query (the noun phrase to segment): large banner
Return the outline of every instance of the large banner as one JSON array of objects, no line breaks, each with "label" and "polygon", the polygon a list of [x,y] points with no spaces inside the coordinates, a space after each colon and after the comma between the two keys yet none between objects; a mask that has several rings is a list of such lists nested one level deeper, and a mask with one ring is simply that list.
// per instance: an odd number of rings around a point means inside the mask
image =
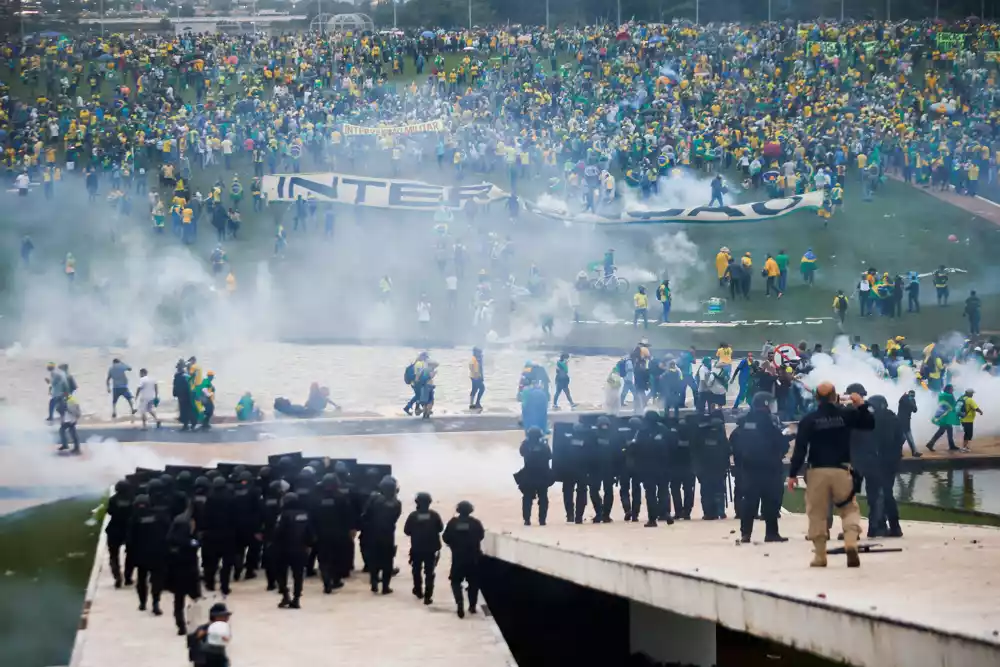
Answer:
[{"label": "large banner", "polygon": [[398,135],[406,135],[427,132],[442,132],[445,128],[443,119],[436,120],[397,126],[377,127],[373,127],[354,125],[345,123],[343,127],[343,132],[344,136],[363,135],[385,136]]},{"label": "large banner", "polygon": [[[511,196],[491,183],[445,186],[399,179],[387,179],[335,173],[291,174],[263,176],[262,191],[270,202],[294,201],[300,196],[305,199],[312,197],[317,201],[395,210],[434,210],[443,205],[454,210],[464,208],[469,201],[485,204],[506,201]],[[692,208],[650,209],[628,209],[615,213],[572,212],[521,200],[529,211],[548,218],[587,224],[647,224],[672,222],[703,223],[761,222],[802,210],[817,209],[823,205],[823,195],[820,191],[759,202],[718,207],[701,206]]]}]

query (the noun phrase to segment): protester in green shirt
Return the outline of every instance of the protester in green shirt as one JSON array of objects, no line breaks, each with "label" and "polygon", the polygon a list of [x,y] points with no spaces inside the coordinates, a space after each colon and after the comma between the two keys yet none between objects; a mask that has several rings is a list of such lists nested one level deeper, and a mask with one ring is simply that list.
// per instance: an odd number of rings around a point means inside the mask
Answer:
[{"label": "protester in green shirt", "polygon": [[789,259],[786,253],[785,249],[780,249],[778,255],[774,258],[779,268],[778,285],[778,290],[779,294],[786,292],[787,282],[787,270]]}]

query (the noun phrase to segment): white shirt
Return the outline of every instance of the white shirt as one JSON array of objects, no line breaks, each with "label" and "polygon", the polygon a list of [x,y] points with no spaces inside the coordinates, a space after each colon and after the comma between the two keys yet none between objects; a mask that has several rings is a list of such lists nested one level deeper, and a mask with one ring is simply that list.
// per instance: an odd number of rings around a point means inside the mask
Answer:
[{"label": "white shirt", "polygon": [[457,277],[453,275],[446,276],[446,286],[448,291],[457,291],[458,287],[458,281]]},{"label": "white shirt", "polygon": [[153,401],[156,395],[156,381],[150,376],[147,375],[139,378],[137,388],[137,397],[141,403]]},{"label": "white shirt", "polygon": [[418,322],[429,322],[431,317],[431,305],[426,302],[419,302],[417,305]]},{"label": "white shirt", "polygon": [[206,639],[206,643],[211,646],[224,647],[228,645],[231,639],[231,629],[228,623],[224,621],[215,621],[210,624],[207,630]]},{"label": "white shirt", "polygon": [[227,138],[222,141],[222,150],[224,154],[233,154],[233,146],[232,142]]},{"label": "white shirt", "polygon": [[15,179],[15,187],[18,189],[28,189],[30,181],[29,177],[24,173],[20,173]]},{"label": "white shirt", "polygon": [[867,279],[862,279],[859,284],[859,292],[867,292],[871,290],[871,286]]}]

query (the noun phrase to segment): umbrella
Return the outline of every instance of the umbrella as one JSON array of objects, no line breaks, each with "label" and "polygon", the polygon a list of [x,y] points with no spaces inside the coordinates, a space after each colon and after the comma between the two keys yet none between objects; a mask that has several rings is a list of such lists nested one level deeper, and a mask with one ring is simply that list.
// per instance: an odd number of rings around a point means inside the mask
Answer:
[{"label": "umbrella", "polygon": [[427,30],[425,30],[419,35],[423,38],[427,38],[429,39],[435,37],[435,33],[431,31]]},{"label": "umbrella", "polygon": [[114,59],[114,56],[110,54],[106,53],[105,53],[98,57],[99,62],[100,61],[109,61]]},{"label": "umbrella", "polygon": [[55,31],[45,31],[40,33],[39,32],[39,36],[46,38],[59,38],[63,34]]},{"label": "umbrella", "polygon": [[226,60],[227,63],[231,65],[237,65],[239,61],[238,57],[234,55],[230,55]]},{"label": "umbrella", "polygon": [[650,44],[654,44],[658,43],[665,42],[667,41],[666,37],[665,37],[661,35],[657,35],[648,40]]}]

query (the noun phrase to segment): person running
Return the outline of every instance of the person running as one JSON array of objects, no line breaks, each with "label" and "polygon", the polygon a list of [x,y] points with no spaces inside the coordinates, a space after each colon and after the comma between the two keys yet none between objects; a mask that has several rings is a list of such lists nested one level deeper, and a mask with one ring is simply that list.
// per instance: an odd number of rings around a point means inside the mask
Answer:
[{"label": "person running", "polygon": [[982,415],[983,413],[973,398],[974,390],[970,388],[966,390],[963,397],[957,401],[957,410],[963,431],[963,444],[961,451],[967,453],[971,452],[970,443],[973,438],[973,428],[975,419],[977,415]]},{"label": "person running", "polygon": [[147,416],[152,418],[155,422],[157,428],[161,428],[161,422],[154,408],[158,405],[159,400],[158,393],[158,388],[155,380],[148,375],[147,369],[143,368],[139,372],[139,378],[136,395],[136,399],[142,424],[142,430],[147,430]]},{"label": "person running", "polygon": [[132,415],[136,414],[137,411],[133,403],[133,397],[128,387],[127,372],[131,372],[132,368],[116,357],[107,371],[106,382],[108,393],[112,395],[112,419],[117,418],[116,409],[117,402],[121,398],[125,398],[127,402]]}]

